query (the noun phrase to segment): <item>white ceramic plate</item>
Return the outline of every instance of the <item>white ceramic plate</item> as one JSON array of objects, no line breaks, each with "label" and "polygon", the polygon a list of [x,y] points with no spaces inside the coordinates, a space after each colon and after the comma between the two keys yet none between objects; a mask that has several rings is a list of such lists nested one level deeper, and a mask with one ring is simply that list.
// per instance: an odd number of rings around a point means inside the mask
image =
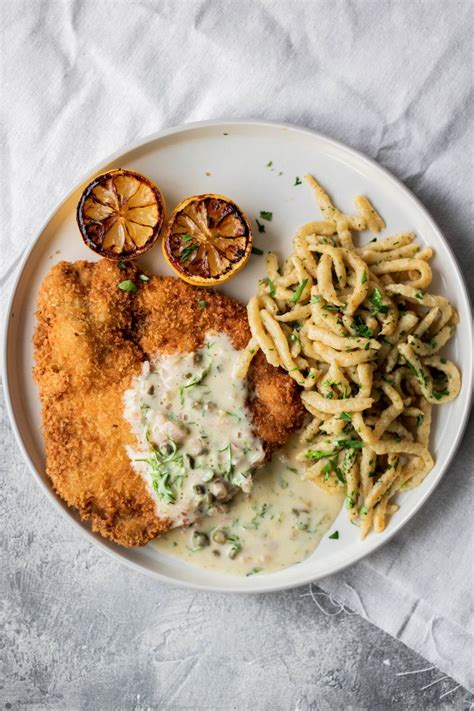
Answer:
[{"label": "white ceramic plate", "polygon": [[[241,122],[205,122],[163,131],[121,151],[92,169],[51,215],[21,265],[7,313],[4,361],[4,384],[8,409],[19,446],[34,476],[50,500],[91,540],[119,560],[162,581],[211,590],[257,592],[294,587],[333,573],[369,554],[383,544],[411,518],[436,487],[458,446],[468,416],[472,377],[471,320],[468,298],[459,268],[448,245],[430,216],[414,196],[400,182],[371,160],[343,145],[306,129],[264,122],[245,121]],[[350,211],[355,194],[366,193],[383,216],[388,226],[386,233],[415,229],[420,241],[435,248],[433,291],[447,295],[459,311],[461,326],[447,353],[461,368],[463,375],[462,391],[455,401],[437,409],[431,446],[436,458],[435,468],[420,487],[405,494],[399,511],[383,534],[373,534],[364,542],[359,541],[357,528],[348,524],[343,510],[334,526],[341,533],[338,541],[325,539],[309,559],[283,571],[243,579],[207,571],[161,554],[150,546],[129,550],[115,545],[96,535],[54,495],[45,472],[45,459],[40,427],[40,407],[37,389],[32,379],[32,342],[35,303],[40,283],[53,264],[61,260],[95,259],[94,254],[83,245],[75,220],[75,208],[84,185],[94,173],[117,167],[133,169],[147,175],[160,185],[170,209],[185,197],[198,193],[213,192],[229,195],[237,201],[253,220],[261,210],[273,211],[273,221],[266,224],[266,235],[256,232],[255,245],[285,254],[291,250],[292,237],[297,227],[319,216],[311,191],[305,183],[295,186],[295,178],[309,171],[317,177],[343,209]],[[263,272],[262,257],[252,256],[250,264],[223,288],[226,293],[243,301],[252,295]],[[158,246],[143,258],[141,262],[156,273],[169,273]]]}]

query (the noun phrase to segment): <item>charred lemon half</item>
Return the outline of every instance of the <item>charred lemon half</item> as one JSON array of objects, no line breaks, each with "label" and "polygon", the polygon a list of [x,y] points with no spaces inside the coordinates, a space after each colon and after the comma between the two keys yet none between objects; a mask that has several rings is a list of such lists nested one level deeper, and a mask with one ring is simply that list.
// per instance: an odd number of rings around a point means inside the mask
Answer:
[{"label": "charred lemon half", "polygon": [[131,260],[149,250],[158,239],[164,219],[164,201],[160,191],[149,179],[134,171],[118,169],[98,176],[89,183],[83,192],[77,207],[77,221],[85,244],[98,254],[113,260]]},{"label": "charred lemon half", "polygon": [[187,198],[176,207],[169,220],[163,238],[163,250],[165,258],[174,271],[185,281],[196,286],[212,286],[228,280],[245,265],[251,253],[252,239],[250,224],[245,214],[235,202],[225,196],[213,194],[205,194]]}]

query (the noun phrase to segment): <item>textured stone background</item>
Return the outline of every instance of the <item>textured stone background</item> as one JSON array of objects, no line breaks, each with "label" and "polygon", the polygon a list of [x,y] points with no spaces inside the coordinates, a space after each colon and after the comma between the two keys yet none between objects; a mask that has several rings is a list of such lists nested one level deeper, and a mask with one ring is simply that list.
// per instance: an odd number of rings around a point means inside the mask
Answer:
[{"label": "textured stone background", "polygon": [[348,610],[344,610],[307,587],[265,596],[223,596],[165,587],[124,567],[87,542],[46,500],[22,460],[8,423],[2,396],[0,427],[0,449],[2,532],[0,643],[0,709],[32,709],[36,711],[143,711],[147,710],[234,711],[307,711],[462,709],[474,708],[474,697],[409,649]]}]

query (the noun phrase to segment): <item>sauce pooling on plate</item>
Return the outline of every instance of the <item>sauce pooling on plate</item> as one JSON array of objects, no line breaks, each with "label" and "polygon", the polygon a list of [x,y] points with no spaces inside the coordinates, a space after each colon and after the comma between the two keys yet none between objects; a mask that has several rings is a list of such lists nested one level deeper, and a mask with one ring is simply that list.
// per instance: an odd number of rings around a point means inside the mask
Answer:
[{"label": "sauce pooling on plate", "polygon": [[336,517],[342,504],[342,496],[330,496],[298,475],[304,465],[296,462],[298,435],[294,435],[284,448],[275,454],[271,462],[262,467],[264,452],[261,441],[253,433],[250,413],[246,407],[247,393],[246,381],[235,377],[233,373],[239,355],[226,334],[207,334],[203,348],[192,353],[161,356],[153,362],[144,362],[141,375],[133,379],[132,386],[125,394],[125,417],[131,424],[140,446],[127,449],[134,467],[144,479],[156,502],[157,512],[171,520],[173,529],[152,543],[157,549],[208,569],[239,575],[250,575],[278,570],[302,561],[312,553]]},{"label": "sauce pooling on plate", "polygon": [[286,568],[307,558],[315,549],[336,518],[342,506],[343,495],[329,495],[309,481],[301,479],[298,469],[302,465],[295,461],[298,435],[294,435],[282,450],[274,454],[272,461],[260,469],[256,475],[250,494],[239,493],[233,501],[228,511],[205,517],[188,528],[175,529],[150,543],[161,552],[170,554],[200,567],[224,573],[247,576],[259,573],[263,574]]},{"label": "sauce pooling on plate", "polygon": [[174,526],[187,525],[203,515],[212,515],[225,511],[228,501],[239,491],[250,492],[254,470],[264,461],[264,452],[260,439],[253,434],[250,414],[246,406],[247,392],[246,380],[233,377],[232,370],[239,356],[226,334],[207,334],[204,346],[196,352],[160,357],[153,362],[144,362],[141,375],[133,379],[132,386],[125,394],[125,417],[130,423],[139,443],[138,449],[128,448],[128,453],[134,467],[142,476],[154,498],[160,517],[168,517]]}]

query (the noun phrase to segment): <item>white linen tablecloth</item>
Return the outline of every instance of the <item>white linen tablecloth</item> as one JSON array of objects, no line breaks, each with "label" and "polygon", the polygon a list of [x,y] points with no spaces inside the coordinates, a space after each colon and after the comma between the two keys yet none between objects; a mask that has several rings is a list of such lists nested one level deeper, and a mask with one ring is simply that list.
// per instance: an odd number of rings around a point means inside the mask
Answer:
[{"label": "white linen tablecloth", "polygon": [[[471,91],[473,3],[453,0],[361,1],[179,0],[11,0],[3,5],[1,232],[1,280],[4,306],[20,256],[58,200],[86,169],[121,145],[165,127],[207,118],[263,118],[302,124],[345,142],[378,160],[406,183],[432,212],[464,267],[469,284],[473,284],[472,174],[469,160],[473,143]],[[472,425],[444,480],[421,511],[392,542],[367,559],[320,584],[335,597],[410,646],[468,688],[474,689],[472,666],[473,638],[472,592],[473,574],[473,430]]]}]

